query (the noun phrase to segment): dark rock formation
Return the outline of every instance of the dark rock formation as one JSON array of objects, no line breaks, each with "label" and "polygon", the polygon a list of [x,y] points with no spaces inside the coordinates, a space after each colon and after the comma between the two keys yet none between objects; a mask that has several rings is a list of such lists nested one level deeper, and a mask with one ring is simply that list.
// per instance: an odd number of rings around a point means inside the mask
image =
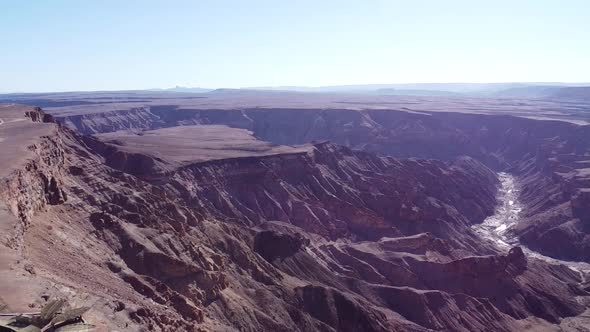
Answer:
[{"label": "dark rock formation", "polygon": [[262,231],[255,236],[254,241],[254,251],[270,262],[276,259],[283,259],[291,256],[302,249],[307,244],[309,244],[309,240],[298,236],[294,236],[287,234],[283,234],[272,231]]}]

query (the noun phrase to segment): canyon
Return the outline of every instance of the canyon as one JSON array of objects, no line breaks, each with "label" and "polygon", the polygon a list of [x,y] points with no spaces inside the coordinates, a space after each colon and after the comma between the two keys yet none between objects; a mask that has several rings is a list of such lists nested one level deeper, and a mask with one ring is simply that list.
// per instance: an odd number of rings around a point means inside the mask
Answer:
[{"label": "canyon", "polygon": [[3,158],[0,173],[0,302],[11,312],[35,311],[50,299],[63,298],[74,306],[90,306],[84,320],[106,331],[586,331],[590,323],[590,129],[587,104],[550,100],[426,97],[390,97],[239,91],[215,91],[201,94],[134,93],[30,96],[4,105],[0,107],[0,146]]}]

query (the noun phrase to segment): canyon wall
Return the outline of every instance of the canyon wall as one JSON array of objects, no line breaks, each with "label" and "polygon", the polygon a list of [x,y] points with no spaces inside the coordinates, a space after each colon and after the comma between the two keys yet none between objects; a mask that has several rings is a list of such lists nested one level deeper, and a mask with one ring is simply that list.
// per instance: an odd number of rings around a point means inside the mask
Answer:
[{"label": "canyon wall", "polygon": [[590,187],[590,127],[557,121],[529,119],[505,115],[491,115],[433,112],[418,112],[385,110],[291,109],[199,110],[183,109],[176,106],[156,106],[137,110],[68,116],[57,119],[84,133],[108,132],[125,128],[147,129],[190,124],[222,124],[251,130],[261,139],[278,144],[299,144],[316,141],[328,141],[353,148],[390,156],[428,158],[443,160],[452,160],[464,155],[474,158],[496,171],[507,171],[517,176],[522,190],[521,201],[525,203],[524,220],[515,230],[523,243],[547,255],[564,259],[590,261],[589,251],[590,235],[587,193]]}]

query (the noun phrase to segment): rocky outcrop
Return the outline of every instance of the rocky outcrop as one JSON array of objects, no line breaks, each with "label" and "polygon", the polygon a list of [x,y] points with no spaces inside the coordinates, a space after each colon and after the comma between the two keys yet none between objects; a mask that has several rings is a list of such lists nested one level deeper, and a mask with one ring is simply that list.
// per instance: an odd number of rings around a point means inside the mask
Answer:
[{"label": "rocky outcrop", "polygon": [[162,122],[158,116],[150,112],[149,108],[145,107],[136,108],[93,113],[81,115],[61,116],[57,117],[57,120],[67,126],[83,134],[89,134],[103,132],[110,132],[119,130],[138,129],[151,129],[163,126]]},{"label": "rocky outcrop", "polygon": [[362,307],[368,304],[355,300],[336,290],[324,287],[308,285],[294,290],[300,300],[304,310],[308,312],[315,318],[323,322],[337,331],[388,331],[390,328],[382,323],[386,318],[384,314],[375,310],[368,310]]},{"label": "rocky outcrop", "polygon": [[272,231],[262,231],[255,236],[254,243],[254,251],[270,262],[276,259],[283,259],[290,256],[303,249],[305,245],[311,242],[307,239],[303,238],[299,236],[295,236],[279,233]]},{"label": "rocky outcrop", "polygon": [[31,223],[34,215],[45,210],[48,205],[59,205],[67,201],[67,195],[64,189],[65,158],[63,142],[59,136],[42,137],[39,142],[27,148],[32,152],[32,156],[21,169],[15,171],[2,180],[0,184],[0,198],[20,221],[15,230],[11,240],[9,240],[13,247],[19,247],[22,243],[22,236]]},{"label": "rocky outcrop", "polygon": [[54,117],[51,115],[45,112],[39,107],[35,107],[33,110],[25,112],[25,116],[31,119],[31,121],[35,122],[50,123],[55,123]]}]

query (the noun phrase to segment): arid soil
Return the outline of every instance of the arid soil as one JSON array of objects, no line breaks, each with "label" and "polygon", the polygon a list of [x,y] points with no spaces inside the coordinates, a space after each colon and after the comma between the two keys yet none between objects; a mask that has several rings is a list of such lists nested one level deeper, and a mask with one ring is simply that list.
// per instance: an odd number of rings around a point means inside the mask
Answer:
[{"label": "arid soil", "polygon": [[142,172],[150,174],[169,172],[183,166],[205,161],[247,157],[264,156],[289,153],[305,152],[312,147],[307,146],[294,147],[277,145],[256,139],[251,132],[244,129],[233,128],[223,125],[188,125],[145,131],[140,130],[134,131],[126,130],[101,134],[96,137],[113,146],[104,152],[107,164],[120,169],[125,169],[130,173],[138,175]]},{"label": "arid soil", "polygon": [[[32,107],[9,105],[0,107],[0,147],[3,155],[0,187],[2,243],[0,254],[0,300],[11,311],[35,310],[50,298],[65,298],[75,306],[92,306],[85,319],[105,330],[136,331],[583,331],[589,324],[590,287],[587,274],[528,254],[532,250],[560,260],[589,261],[590,171],[590,127],[569,122],[540,120],[504,115],[312,108],[298,109],[192,109],[179,106],[143,106],[131,109],[77,114],[54,112],[53,116]],[[527,248],[496,246],[473,228],[498,212],[499,171],[511,173],[518,186],[519,221],[510,231]]]}]

